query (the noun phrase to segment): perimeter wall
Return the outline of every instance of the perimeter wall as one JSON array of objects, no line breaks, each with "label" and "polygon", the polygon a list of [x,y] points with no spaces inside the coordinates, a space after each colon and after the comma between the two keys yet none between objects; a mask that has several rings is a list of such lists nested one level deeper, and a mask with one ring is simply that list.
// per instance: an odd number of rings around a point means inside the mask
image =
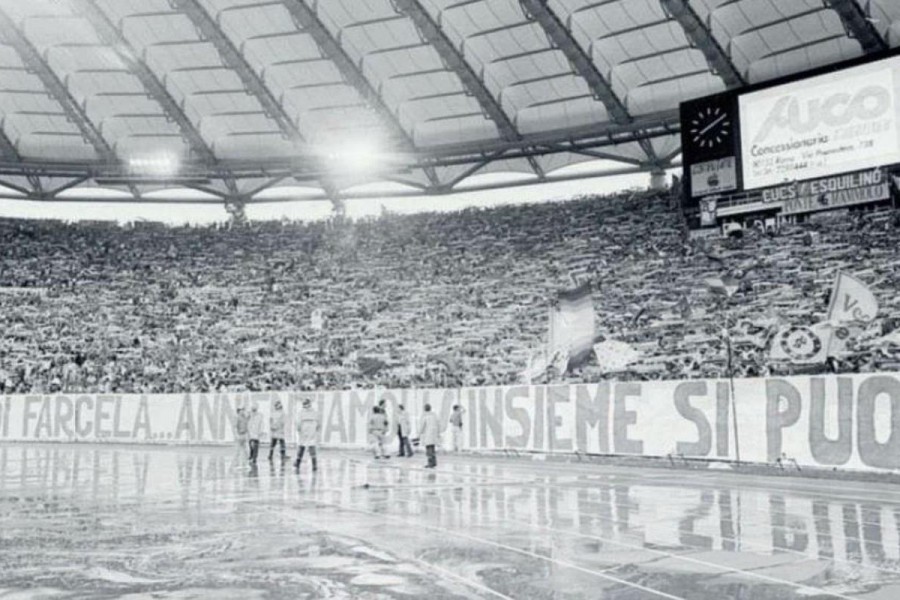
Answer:
[{"label": "perimeter wall", "polygon": [[454,389],[361,390],[337,392],[234,393],[165,395],[66,394],[0,397],[0,441],[105,441],[123,443],[169,443],[198,444],[231,442],[234,407],[258,404],[267,424],[271,403],[280,398],[288,416],[288,442],[294,437],[292,420],[304,398],[311,397],[322,415],[321,444],[326,447],[361,448],[367,444],[366,420],[374,402],[385,397],[392,420],[398,403],[405,404],[415,427],[425,402],[431,403],[444,430],[445,446],[449,445],[448,420],[453,403],[465,407],[463,446],[481,450],[513,449],[547,452],[580,452],[656,456],[674,453],[713,459],[736,459],[735,429],[743,462],[771,462],[784,454],[802,465],[879,471],[900,469],[900,374],[884,373],[837,376],[812,376],[734,380],[735,400],[732,404],[729,380],[660,381],[540,386],[526,385]]}]

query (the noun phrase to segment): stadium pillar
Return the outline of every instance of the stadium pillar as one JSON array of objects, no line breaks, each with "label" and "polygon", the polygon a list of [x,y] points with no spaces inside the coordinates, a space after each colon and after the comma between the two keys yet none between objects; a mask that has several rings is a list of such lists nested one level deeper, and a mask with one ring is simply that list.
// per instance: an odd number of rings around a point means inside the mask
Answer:
[{"label": "stadium pillar", "polygon": [[243,224],[247,222],[246,211],[246,198],[238,195],[236,196],[230,196],[225,199],[225,208],[234,224]]},{"label": "stadium pillar", "polygon": [[662,191],[667,189],[667,181],[666,172],[661,169],[656,169],[650,172],[650,182],[649,186],[652,191]]}]

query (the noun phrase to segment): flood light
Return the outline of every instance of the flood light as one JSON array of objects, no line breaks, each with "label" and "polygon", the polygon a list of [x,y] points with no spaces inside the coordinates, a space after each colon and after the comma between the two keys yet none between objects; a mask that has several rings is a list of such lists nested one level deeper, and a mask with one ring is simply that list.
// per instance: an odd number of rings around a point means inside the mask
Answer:
[{"label": "flood light", "polygon": [[384,160],[380,146],[374,141],[366,139],[348,141],[328,147],[324,153],[329,168],[339,171],[358,174],[374,172],[383,164]]},{"label": "flood light", "polygon": [[178,173],[180,164],[178,158],[169,154],[160,154],[147,156],[133,157],[129,160],[129,169],[134,175],[161,177],[173,176]]}]

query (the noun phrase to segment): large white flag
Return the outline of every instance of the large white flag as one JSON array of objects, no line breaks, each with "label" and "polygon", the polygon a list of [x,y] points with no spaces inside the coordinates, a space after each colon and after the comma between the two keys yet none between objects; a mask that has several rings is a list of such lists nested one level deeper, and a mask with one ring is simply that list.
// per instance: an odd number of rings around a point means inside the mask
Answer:
[{"label": "large white flag", "polygon": [[859,322],[871,322],[876,317],[878,310],[878,301],[870,289],[865,284],[849,274],[839,272],[833,288],[828,312],[827,319],[834,323]]},{"label": "large white flag", "polygon": [[587,283],[575,289],[559,292],[555,306],[550,308],[549,323],[548,362],[559,368],[562,364],[560,372],[565,373],[572,362],[578,362],[584,359],[591,350],[595,334],[595,316],[593,308],[591,285]]}]

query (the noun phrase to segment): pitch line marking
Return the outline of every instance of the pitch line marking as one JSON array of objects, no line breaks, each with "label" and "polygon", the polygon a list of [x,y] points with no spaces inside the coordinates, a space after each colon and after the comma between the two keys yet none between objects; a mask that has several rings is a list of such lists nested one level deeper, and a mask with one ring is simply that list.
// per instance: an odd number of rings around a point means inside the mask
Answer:
[{"label": "pitch line marking", "polygon": [[[729,567],[724,565],[660,550],[613,540],[595,535],[563,530],[543,525],[538,525],[516,519],[497,519],[485,517],[489,522],[498,523],[508,522],[514,524],[525,525],[532,528],[569,536],[595,540],[630,549],[648,552],[663,557],[692,563],[721,570],[723,574],[735,573],[742,574],[755,578],[800,589],[812,590],[827,595],[848,600],[854,600],[853,598],[812,586],[796,583],[734,567]],[[441,505],[422,501],[420,503],[439,508]],[[375,500],[376,503],[389,501],[387,500]],[[394,498],[389,500],[398,501]]]},{"label": "pitch line marking", "polygon": [[473,542],[493,546],[508,551],[575,570],[625,586],[643,591],[656,596],[670,600],[687,600],[687,599],[654,589],[607,574],[603,572],[590,569],[570,562],[552,558],[494,541],[465,534],[434,525],[418,523],[385,513],[376,513],[351,505],[328,502],[317,500],[309,500],[305,502],[319,505],[330,506],[342,510],[365,514],[382,519],[388,519],[409,525],[433,530],[446,535],[463,539]]}]

